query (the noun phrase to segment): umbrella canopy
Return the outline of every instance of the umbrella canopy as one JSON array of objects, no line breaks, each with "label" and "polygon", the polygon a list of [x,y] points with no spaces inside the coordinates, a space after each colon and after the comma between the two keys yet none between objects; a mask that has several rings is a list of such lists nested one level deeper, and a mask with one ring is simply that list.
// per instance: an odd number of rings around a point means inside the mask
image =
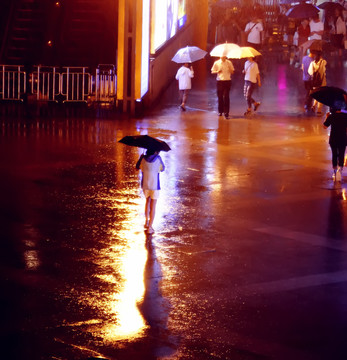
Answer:
[{"label": "umbrella canopy", "polygon": [[186,46],[186,47],[179,49],[171,60],[177,63],[191,63],[200,59],[204,58],[207,53],[207,52],[195,46]]},{"label": "umbrella canopy", "polygon": [[347,107],[347,92],[343,89],[337,87],[327,86],[323,86],[316,90],[311,93],[311,96],[319,102],[330,107],[338,109],[346,109]]},{"label": "umbrella canopy", "polygon": [[240,46],[236,44],[232,43],[222,43],[224,44],[220,44],[215,47],[214,47],[210,53],[211,56],[220,57],[225,56],[229,58],[234,58],[239,59],[242,51]]},{"label": "umbrella canopy", "polygon": [[286,12],[286,16],[290,17],[291,18],[295,18],[299,19],[304,18],[314,17],[320,10],[317,6],[307,3],[303,3],[296,5],[291,8]]},{"label": "umbrella canopy", "polygon": [[247,58],[259,56],[261,55],[261,53],[252,47],[241,47],[241,57],[239,58]]},{"label": "umbrella canopy", "polygon": [[305,55],[308,49],[309,49],[312,51],[322,51],[323,47],[323,41],[321,40],[315,39],[311,39],[313,40],[309,40],[300,45],[300,46],[303,50],[303,52]]},{"label": "umbrella canopy", "polygon": [[169,146],[166,142],[156,138],[146,135],[138,135],[134,136],[126,136],[122,138],[119,142],[127,145],[137,147],[154,150],[155,151],[168,151],[172,149]]},{"label": "umbrella canopy", "polygon": [[336,8],[342,11],[344,10],[344,8],[340,3],[327,1],[328,2],[324,2],[319,5],[318,4],[318,8],[322,9],[326,11],[334,11]]}]

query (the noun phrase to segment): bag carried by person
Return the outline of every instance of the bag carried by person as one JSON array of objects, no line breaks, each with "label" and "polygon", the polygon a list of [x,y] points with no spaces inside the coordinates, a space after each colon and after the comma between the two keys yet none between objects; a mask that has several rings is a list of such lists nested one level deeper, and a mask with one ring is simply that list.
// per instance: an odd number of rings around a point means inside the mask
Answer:
[{"label": "bag carried by person", "polygon": [[248,36],[249,34],[257,24],[257,21],[251,28],[246,31],[241,31],[241,44],[242,46],[246,46],[247,44]]},{"label": "bag carried by person", "polygon": [[321,74],[320,73],[320,68],[321,62],[319,62],[319,66],[317,70],[313,72],[312,79],[312,87],[315,88],[320,87],[322,85],[323,79]]}]

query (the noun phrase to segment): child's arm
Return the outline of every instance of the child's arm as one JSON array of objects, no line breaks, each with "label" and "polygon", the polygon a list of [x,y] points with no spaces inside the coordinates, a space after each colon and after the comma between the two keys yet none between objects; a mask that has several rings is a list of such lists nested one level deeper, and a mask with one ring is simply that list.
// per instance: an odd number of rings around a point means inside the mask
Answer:
[{"label": "child's arm", "polygon": [[161,157],[159,155],[159,159],[161,163],[160,169],[160,173],[161,172],[165,170],[165,166],[163,161]]},{"label": "child's arm", "polygon": [[144,156],[143,154],[142,154],[136,164],[136,169],[139,170],[140,169],[140,165],[142,160]]}]

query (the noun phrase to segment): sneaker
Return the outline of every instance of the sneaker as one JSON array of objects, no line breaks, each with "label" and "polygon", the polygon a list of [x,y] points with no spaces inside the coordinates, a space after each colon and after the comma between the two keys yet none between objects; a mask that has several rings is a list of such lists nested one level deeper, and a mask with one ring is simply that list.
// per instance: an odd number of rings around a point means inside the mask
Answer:
[{"label": "sneaker", "polygon": [[225,115],[225,119],[229,119],[229,114],[226,113]]},{"label": "sneaker", "polygon": [[181,103],[180,107],[182,111],[186,111],[186,109],[184,105],[182,104]]},{"label": "sneaker", "polygon": [[254,102],[254,111],[258,111],[257,110],[261,104],[260,102],[256,102],[255,104]]},{"label": "sneaker", "polygon": [[244,116],[250,115],[252,111],[251,110],[247,110],[244,114]]}]

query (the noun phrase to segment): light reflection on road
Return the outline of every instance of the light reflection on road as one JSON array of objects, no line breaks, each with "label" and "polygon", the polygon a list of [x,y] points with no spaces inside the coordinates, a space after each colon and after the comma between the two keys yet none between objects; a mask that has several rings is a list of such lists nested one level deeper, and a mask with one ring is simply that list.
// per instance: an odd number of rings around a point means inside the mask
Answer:
[{"label": "light reflection on road", "polygon": [[[143,336],[144,332],[148,326],[138,308],[139,303],[143,301],[145,291],[144,278],[145,267],[147,260],[147,251],[145,247],[145,236],[142,230],[141,218],[138,213],[141,202],[128,204],[125,202],[116,204],[126,210],[127,216],[121,224],[121,229],[122,230],[114,229],[114,234],[110,234],[110,243],[115,239],[113,244],[101,251],[98,261],[103,273],[98,276],[105,281],[112,283],[114,287],[114,292],[104,299],[108,304],[99,304],[99,308],[103,308],[106,316],[114,321],[106,322],[102,330],[102,335],[105,342],[125,339],[130,340]],[[110,276],[110,271],[116,275]],[[120,224],[118,222],[117,229]]]}]

